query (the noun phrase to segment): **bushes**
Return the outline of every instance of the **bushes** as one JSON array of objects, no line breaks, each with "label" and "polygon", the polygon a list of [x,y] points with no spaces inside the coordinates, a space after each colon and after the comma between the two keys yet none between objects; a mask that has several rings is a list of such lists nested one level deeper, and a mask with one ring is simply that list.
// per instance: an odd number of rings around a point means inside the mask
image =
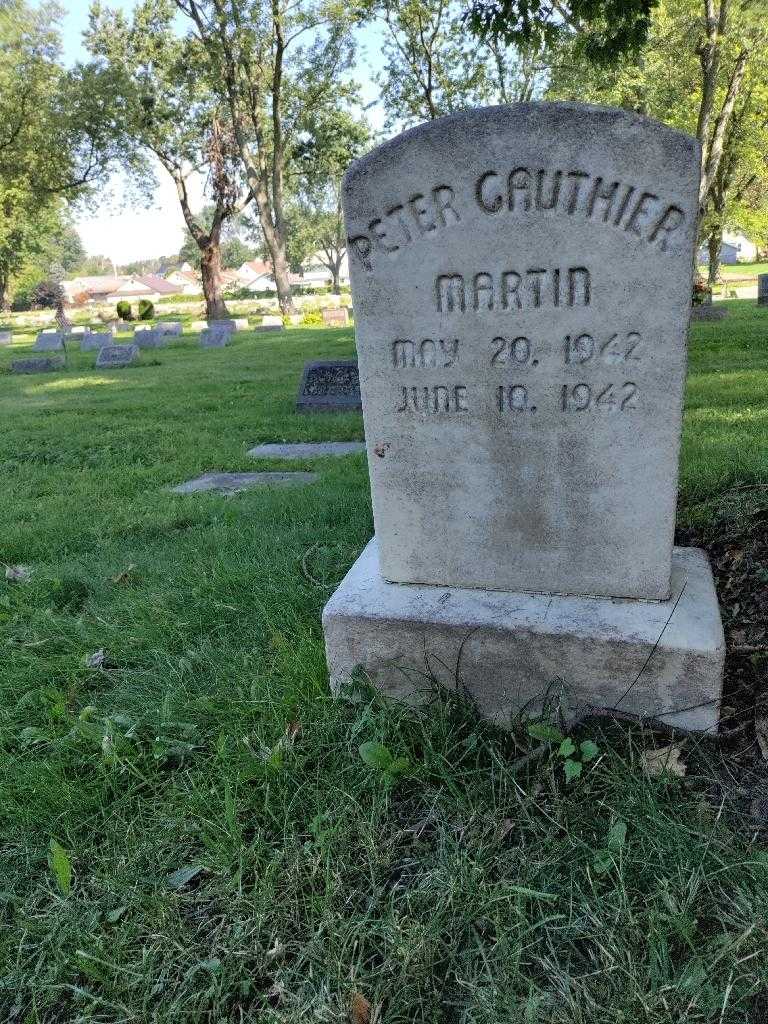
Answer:
[{"label": "bushes", "polygon": [[133,319],[132,309],[130,302],[123,300],[117,302],[116,306],[116,310],[118,318],[124,321],[129,321]]},{"label": "bushes", "polygon": [[141,320],[151,320],[154,316],[154,305],[149,299],[140,299],[138,306],[138,318]]},{"label": "bushes", "polygon": [[301,326],[306,327],[314,327],[323,326],[323,319],[321,311],[311,310],[308,311],[304,312],[301,318]]}]

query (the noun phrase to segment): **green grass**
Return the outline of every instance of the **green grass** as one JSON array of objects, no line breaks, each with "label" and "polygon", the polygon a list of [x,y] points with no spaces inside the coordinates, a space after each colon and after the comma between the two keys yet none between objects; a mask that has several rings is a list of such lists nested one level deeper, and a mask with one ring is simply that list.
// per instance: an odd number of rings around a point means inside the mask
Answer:
[{"label": "green grass", "polygon": [[[0,561],[33,569],[29,582],[0,584],[0,1020],[35,1022],[345,1021],[355,991],[370,1001],[379,1022],[468,1024],[758,1023],[756,998],[768,981],[768,857],[762,845],[702,796],[712,750],[689,743],[687,780],[650,780],[638,769],[643,734],[590,732],[602,751],[578,781],[566,785],[556,753],[519,765],[526,736],[498,734],[445,694],[422,716],[382,704],[364,691],[355,703],[328,699],[319,613],[372,531],[364,457],[284,466],[322,469],[320,482],[303,490],[248,492],[234,497],[168,495],[164,488],[205,471],[260,468],[245,453],[258,441],[360,438],[359,415],[297,416],[292,409],[301,367],[307,359],[352,355],[351,331],[297,330],[280,337],[239,334],[230,349],[201,351],[189,340],[142,354],[143,365],[122,371],[94,371],[93,356],[76,353],[66,374],[0,377],[0,487],[4,496]],[[734,485],[767,481],[768,318],[749,303],[733,302],[727,321],[694,326],[683,452],[681,515],[687,521],[711,520]],[[396,781],[362,760],[358,747],[369,740],[383,743],[409,766]],[[86,657],[105,649],[106,665],[89,669]],[[26,348],[0,351],[0,370]]]}]

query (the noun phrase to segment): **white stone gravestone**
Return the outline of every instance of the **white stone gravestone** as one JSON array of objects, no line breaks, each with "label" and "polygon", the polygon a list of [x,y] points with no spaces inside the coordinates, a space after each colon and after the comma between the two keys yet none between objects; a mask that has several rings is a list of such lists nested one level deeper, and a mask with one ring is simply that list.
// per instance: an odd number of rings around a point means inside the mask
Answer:
[{"label": "white stone gravestone", "polygon": [[[402,694],[417,689],[410,668],[424,686],[425,649],[441,664],[456,669],[458,655],[480,707],[499,720],[542,695],[558,677],[575,701],[611,705],[658,640],[658,649],[627,697],[623,709],[704,728],[717,721],[724,643],[711,575],[701,552],[672,552],[700,153],[696,140],[630,112],[579,105],[533,103],[468,111],[407,131],[352,166],[343,185],[361,388],[377,537],[333,597],[324,615],[331,680],[338,686],[360,666],[382,687]],[[657,634],[670,614],[664,638]]]}]

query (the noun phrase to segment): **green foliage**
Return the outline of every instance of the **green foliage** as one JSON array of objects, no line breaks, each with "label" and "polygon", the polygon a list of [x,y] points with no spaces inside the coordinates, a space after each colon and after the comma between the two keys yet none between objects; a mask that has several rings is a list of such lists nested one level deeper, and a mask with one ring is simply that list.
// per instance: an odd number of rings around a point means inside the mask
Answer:
[{"label": "green foliage", "polygon": [[598,757],[600,753],[599,747],[594,741],[587,739],[578,744],[571,736],[567,736],[548,722],[542,720],[529,723],[527,727],[527,732],[530,737],[552,746],[552,751],[561,761],[566,782],[571,782],[581,777],[584,765]]},{"label": "green foliage", "polygon": [[69,852],[55,840],[51,839],[49,847],[49,866],[60,894],[66,897],[71,893],[72,872],[72,865]]},{"label": "green foliage", "polygon": [[407,774],[410,768],[410,761],[406,756],[395,757],[387,746],[375,741],[367,741],[359,746],[359,754],[362,761],[377,772],[382,780],[388,785],[393,785],[402,777]]},{"label": "green foliage", "polygon": [[138,319],[143,321],[152,319],[155,314],[155,308],[153,302],[147,299],[140,299],[138,305]]},{"label": "green foliage", "polygon": [[31,297],[31,305],[33,309],[56,309],[63,303],[64,297],[64,293],[60,283],[56,280],[47,279],[42,281],[33,289]]},{"label": "green foliage", "polygon": [[119,300],[116,305],[116,312],[118,318],[125,321],[129,321],[133,319],[132,307],[130,302],[126,300]]},{"label": "green foliage", "polygon": [[566,0],[562,3],[552,3],[548,0],[471,0],[466,15],[472,30],[482,37],[500,39],[516,47],[556,48],[564,37],[575,37],[577,54],[598,65],[612,65],[629,55],[636,57],[648,37],[653,12],[660,0]]}]

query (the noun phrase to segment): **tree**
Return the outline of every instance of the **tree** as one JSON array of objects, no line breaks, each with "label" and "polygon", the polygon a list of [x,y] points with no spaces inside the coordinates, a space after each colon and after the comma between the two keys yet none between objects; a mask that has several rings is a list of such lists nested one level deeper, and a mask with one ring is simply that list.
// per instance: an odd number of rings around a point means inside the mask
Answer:
[{"label": "tree", "polygon": [[[221,242],[226,223],[240,213],[252,198],[248,187],[243,184],[239,157],[228,109],[207,84],[199,61],[204,51],[193,37],[179,38],[174,29],[175,6],[172,0],[141,0],[130,21],[122,12],[103,8],[97,3],[92,7],[87,42],[92,53],[102,59],[120,80],[114,103],[124,144],[153,154],[173,180],[189,236],[197,248],[208,317],[214,320],[228,316],[223,294]],[[190,196],[190,180],[195,173],[204,173],[212,200],[206,217],[193,211]]]},{"label": "tree", "polygon": [[176,6],[188,19],[194,36],[204,50],[209,84],[228,106],[235,140],[256,205],[261,235],[272,264],[281,311],[294,312],[287,252],[286,178],[306,113],[346,89],[341,77],[352,61],[351,8],[330,0],[175,0]]},{"label": "tree", "polygon": [[22,0],[0,0],[0,115],[0,309],[7,305],[10,282],[34,259],[41,258],[51,234],[63,226],[66,206],[89,197],[89,187],[103,176],[119,156],[114,144],[109,118],[105,116],[103,98],[110,85],[97,71],[79,65],[68,71],[60,65],[59,8],[49,4],[34,8]]},{"label": "tree", "polygon": [[[744,130],[758,134],[757,148],[765,147],[764,115],[753,102],[745,106],[744,98],[751,90],[763,96],[767,78],[766,45],[768,30],[755,4],[718,0],[661,0],[654,14],[648,41],[638,61],[625,59],[615,69],[592,65],[574,58],[574,42],[563,58],[554,61],[549,96],[618,105],[644,113],[697,136],[702,150],[699,202],[699,238],[704,238],[712,221],[713,203],[720,207],[720,224],[728,203],[724,193],[740,186],[733,159],[739,156]],[[740,109],[747,119],[737,131],[736,116]],[[760,179],[766,177],[765,161],[755,172]],[[731,139],[731,158],[723,162]]]},{"label": "tree", "polygon": [[370,130],[367,124],[334,104],[324,111],[316,112],[311,134],[298,146],[295,156],[297,170],[295,188],[296,197],[291,208],[291,234],[298,244],[294,260],[299,264],[308,256],[317,254],[321,262],[331,275],[334,294],[340,293],[340,273],[347,246],[347,238],[341,205],[341,179],[346,168],[370,144]]},{"label": "tree", "polygon": [[500,40],[522,49],[555,50],[565,38],[574,40],[576,56],[598,65],[610,65],[627,56],[635,57],[645,44],[650,30],[652,13],[660,0],[472,0],[464,14],[474,32],[482,38]]},{"label": "tree", "polygon": [[541,81],[541,69],[536,48],[528,43],[513,50],[498,36],[490,34],[481,39],[468,34],[461,4],[453,0],[383,0],[372,7],[372,14],[383,22],[385,30],[383,50],[385,61],[383,69],[377,78],[386,112],[388,128],[412,124],[453,112],[467,106],[496,102],[510,102],[531,99]]},{"label": "tree", "polygon": [[[247,229],[242,215],[228,219],[222,227],[221,244],[221,265],[226,268],[238,267],[243,263],[254,258],[256,250],[241,239],[240,233]],[[199,270],[201,266],[201,252],[191,233],[188,229],[177,258],[180,263],[188,263]],[[200,213],[198,218],[208,231],[213,221],[215,212],[214,206],[208,205]]]}]

